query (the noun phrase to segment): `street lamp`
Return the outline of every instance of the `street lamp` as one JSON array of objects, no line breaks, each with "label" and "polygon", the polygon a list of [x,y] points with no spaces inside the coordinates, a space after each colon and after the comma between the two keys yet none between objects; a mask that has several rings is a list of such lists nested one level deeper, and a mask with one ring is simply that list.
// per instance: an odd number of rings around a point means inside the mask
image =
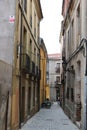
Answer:
[{"label": "street lamp", "polygon": [[[21,106],[22,108],[22,101],[21,97],[22,95],[21,90],[22,92],[21,87],[21,60],[22,56],[21,58],[22,51],[22,47],[21,49],[22,45],[22,30],[23,28],[22,23],[23,25],[22,16],[23,18],[22,10],[20,5],[20,1],[18,0],[18,4],[20,8],[21,12],[20,17],[20,44],[18,46],[18,53],[20,54],[19,59],[19,69],[20,73],[19,80],[19,129],[21,129],[22,116],[21,118],[22,109]],[[23,0],[21,2],[23,7]]]}]

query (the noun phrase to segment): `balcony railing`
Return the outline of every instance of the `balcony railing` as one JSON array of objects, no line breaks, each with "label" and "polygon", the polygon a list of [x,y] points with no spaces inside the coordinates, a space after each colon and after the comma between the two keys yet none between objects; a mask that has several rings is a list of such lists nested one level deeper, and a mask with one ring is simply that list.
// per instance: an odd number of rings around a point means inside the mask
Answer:
[{"label": "balcony railing", "polygon": [[21,57],[21,67],[22,71],[28,74],[30,71],[30,56],[29,58],[28,54],[24,53],[26,54],[22,54]]},{"label": "balcony railing", "polygon": [[23,73],[32,75],[33,76],[37,78],[38,79],[40,79],[41,75],[41,72],[39,68],[37,68],[39,67],[34,65],[36,64],[32,61],[31,60],[29,56],[27,55],[29,54],[24,53],[26,54],[22,54],[21,57],[21,69]]},{"label": "balcony railing", "polygon": [[36,76],[35,75],[35,64],[32,60],[32,70],[31,71],[32,75]]},{"label": "balcony railing", "polygon": [[39,68],[39,71],[38,78],[41,79],[41,70]]},{"label": "balcony railing", "polygon": [[39,68],[38,67],[37,65],[36,67],[36,78],[39,79],[41,78],[41,72]]},{"label": "balcony railing", "polygon": [[35,72],[37,78],[38,74],[38,66],[36,66],[36,74]]}]

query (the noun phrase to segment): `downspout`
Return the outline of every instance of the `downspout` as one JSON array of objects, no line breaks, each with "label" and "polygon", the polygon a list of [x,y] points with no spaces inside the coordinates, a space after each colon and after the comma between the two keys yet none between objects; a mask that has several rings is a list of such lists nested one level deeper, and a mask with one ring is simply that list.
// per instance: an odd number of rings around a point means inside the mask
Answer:
[{"label": "downspout", "polygon": [[[82,119],[82,126],[84,130],[87,130],[87,45],[87,41],[85,38],[85,50],[86,54],[85,52],[86,56],[85,59],[86,57],[85,62],[86,60],[85,74],[85,79],[84,83],[85,81],[85,85],[84,94],[85,92],[84,97],[84,109],[83,107],[84,111]],[[81,0],[81,11],[82,9],[81,13],[82,11],[81,18],[81,37],[83,37],[87,38],[87,1],[85,0]]]},{"label": "downspout", "polygon": [[85,92],[84,97],[84,127],[83,125],[84,128],[82,129],[87,130],[87,40],[85,38],[85,53],[86,55],[85,56],[86,60],[85,58],[86,63],[85,70],[85,85],[84,94]]},{"label": "downspout", "polygon": [[87,130],[87,40],[86,41],[86,63],[85,76],[85,86],[86,84],[85,89],[86,91],[85,92],[86,96],[85,94],[85,106],[86,104],[85,110],[86,108],[85,113],[86,111],[85,116],[85,122],[86,124],[85,125],[86,129],[83,130]]},{"label": "downspout", "polygon": [[[22,79],[21,72],[21,61],[22,47],[22,10],[19,12],[21,12],[20,19],[20,50],[19,63],[19,70],[20,74],[19,79],[19,128],[21,128],[22,116],[21,118],[22,108],[22,104],[21,97],[22,93],[21,90],[22,92],[21,85],[21,77]],[[21,2],[22,6],[23,4],[23,0]],[[20,0],[19,2],[19,7],[20,5]]]},{"label": "downspout", "polygon": [[9,99],[9,90],[7,94],[7,98],[6,109],[6,113],[5,126],[5,130],[7,130],[8,120],[8,111]]},{"label": "downspout", "polygon": [[40,48],[39,50],[39,74],[38,87],[38,112],[40,109]]}]

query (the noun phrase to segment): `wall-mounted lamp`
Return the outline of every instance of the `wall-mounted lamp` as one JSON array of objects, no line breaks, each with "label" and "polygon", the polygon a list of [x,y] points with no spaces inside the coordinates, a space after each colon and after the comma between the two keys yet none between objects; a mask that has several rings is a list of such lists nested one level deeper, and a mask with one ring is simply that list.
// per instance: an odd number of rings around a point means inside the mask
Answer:
[{"label": "wall-mounted lamp", "polygon": [[74,68],[75,67],[71,66],[67,69],[65,70],[69,72],[71,72],[69,73],[75,74]]}]

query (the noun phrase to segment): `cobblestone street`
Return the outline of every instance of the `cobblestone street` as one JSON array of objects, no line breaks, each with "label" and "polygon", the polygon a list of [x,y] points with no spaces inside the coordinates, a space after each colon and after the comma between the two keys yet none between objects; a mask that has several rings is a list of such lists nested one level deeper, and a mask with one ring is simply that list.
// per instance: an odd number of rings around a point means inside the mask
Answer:
[{"label": "cobblestone street", "polygon": [[79,130],[69,119],[64,113],[60,106],[55,102],[55,104],[54,102],[50,109],[45,109],[45,108],[40,110],[39,112],[34,115],[36,116],[34,116],[30,119],[29,119],[25,125],[20,129],[23,130]]}]

